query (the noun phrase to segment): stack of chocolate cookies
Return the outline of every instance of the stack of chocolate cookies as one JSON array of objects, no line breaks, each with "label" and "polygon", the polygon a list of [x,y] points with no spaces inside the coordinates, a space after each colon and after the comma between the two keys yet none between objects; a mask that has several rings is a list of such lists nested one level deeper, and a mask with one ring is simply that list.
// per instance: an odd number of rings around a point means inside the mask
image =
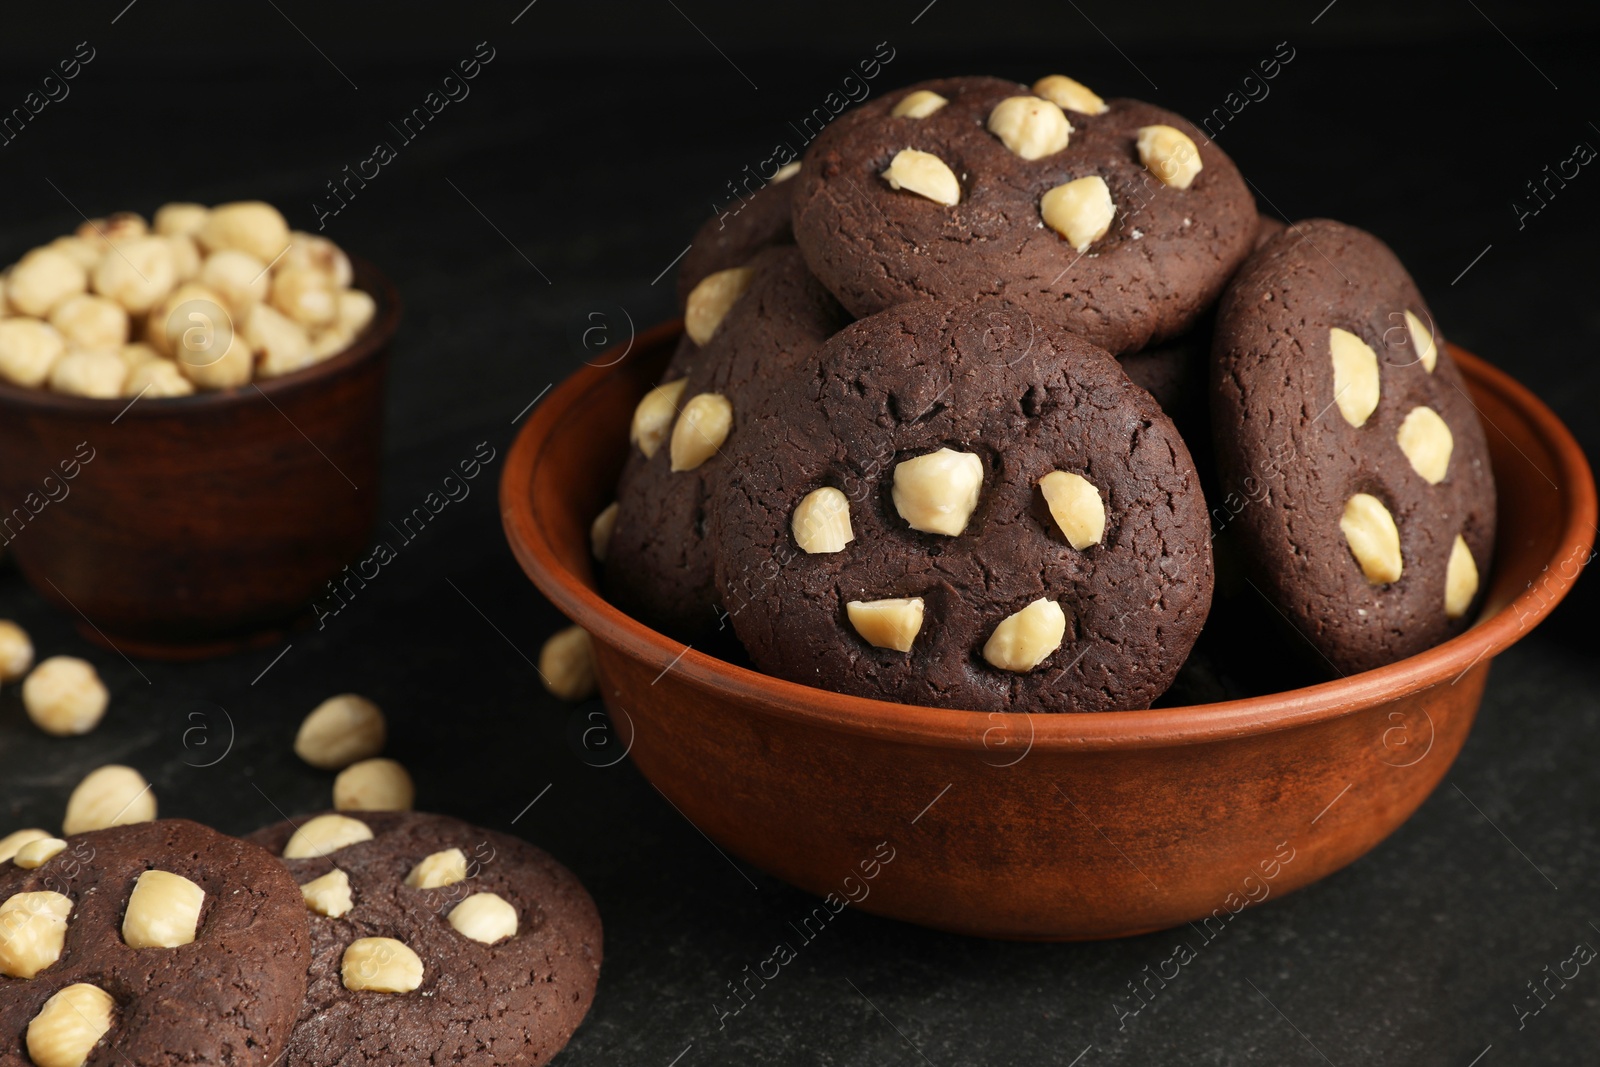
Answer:
[{"label": "stack of chocolate cookies", "polygon": [[[988,77],[945,78],[897,91],[845,113],[734,215],[715,218],[695,238],[678,284],[687,334],[659,384],[638,404],[616,502],[596,523],[607,596],[639,619],[687,643],[709,648],[730,629],[756,668],[793,681],[872,698],[983,711],[1089,712],[1148,707],[1171,689],[1187,700],[1227,696],[1229,685],[1178,685],[1180,672],[1213,681],[1224,673],[1194,649],[1247,646],[1259,658],[1273,629],[1313,675],[1368,670],[1424,649],[1470,626],[1494,545],[1494,489],[1483,428],[1429,311],[1403,266],[1376,237],[1327,219],[1281,224],[1263,219],[1236,165],[1191,122],[1146,102],[1101,98],[1076,80],[1051,74],[1030,87]],[[1208,628],[1217,587],[1240,599]]]}]

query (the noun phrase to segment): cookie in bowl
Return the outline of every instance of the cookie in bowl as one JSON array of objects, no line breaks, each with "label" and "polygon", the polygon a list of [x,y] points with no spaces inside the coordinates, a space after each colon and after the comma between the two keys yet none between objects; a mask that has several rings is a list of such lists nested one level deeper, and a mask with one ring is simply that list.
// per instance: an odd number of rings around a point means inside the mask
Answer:
[{"label": "cookie in bowl", "polygon": [[1209,531],[1196,468],[1170,419],[1104,350],[999,303],[916,301],[847,326],[793,374],[799,386],[727,446],[727,470],[711,502],[710,519],[718,589],[738,635],[759,669],[792,681],[902,703],[985,711],[1082,712],[1147,707],[1171,682],[1204,624],[1213,587]]},{"label": "cookie in bowl", "polygon": [[737,198],[738,207],[714,215],[696,232],[679,268],[676,292],[679,309],[687,308],[690,295],[699,284],[712,274],[742,266],[767,247],[793,244],[791,213],[793,184],[791,180],[801,167],[797,160],[778,169],[767,183],[749,196]]},{"label": "cookie in bowl", "polygon": [[[1318,664],[1342,674],[1372,669],[1427,649],[1470,627],[1494,550],[1497,497],[1479,413],[1415,283],[1389,247],[1365,231],[1327,219],[1296,222],[1253,253],[1231,283],[1220,305],[1211,376],[1213,430],[1222,491],[1248,503],[1231,520],[1250,574],[1264,595],[1316,652]],[[1272,491],[1253,489],[1270,463]]]},{"label": "cookie in bowl", "polygon": [[1150,393],[1174,422],[1198,462],[1208,455],[1207,374],[1214,321],[1208,313],[1194,327],[1177,337],[1138,351],[1117,356],[1118,363],[1132,381]]},{"label": "cookie in bowl", "polygon": [[725,465],[725,445],[766,412],[803,388],[796,376],[809,356],[849,320],[835,299],[808,271],[798,251],[791,246],[766,249],[740,269],[746,276],[736,297],[696,350],[678,349],[664,384],[643,398],[635,414],[629,460],[621,478],[605,554],[605,588],[613,603],[645,622],[688,643],[700,642],[723,627],[713,577],[713,561],[706,530],[710,497]]},{"label": "cookie in bowl", "polygon": [[[1133,352],[1118,353],[1118,361],[1131,380],[1151,393],[1178,428],[1196,461],[1208,491],[1215,487],[1211,474],[1208,383],[1210,355],[1215,327],[1214,305],[1207,308],[1189,328],[1179,335]],[[1256,248],[1284,230],[1286,224],[1267,216],[1260,216],[1255,241]]]},{"label": "cookie in bowl", "polygon": [[[674,397],[680,387],[672,384],[684,378],[698,358],[701,349],[686,332],[678,338],[672,354],[656,384],[657,392],[653,403],[642,411],[635,410],[635,423],[629,426],[629,446],[638,446],[646,437],[664,433],[665,429],[655,424],[660,420],[672,417],[664,403],[669,398]],[[613,504],[594,524],[591,531],[595,558],[604,563],[616,512]],[[646,466],[649,457],[642,447],[630,447],[618,480],[618,494]]]},{"label": "cookie in bowl", "polygon": [[868,316],[905,300],[995,298],[1027,311],[1042,325],[1065,328],[1114,353],[1131,352],[1182,333],[1202,314],[1251,247],[1257,224],[1254,200],[1231,160],[1186,119],[1150,104],[1122,99],[1107,101],[1058,75],[1029,87],[992,77],[965,77],[929,81],[860,106],[837,119],[812,143],[794,180],[793,233],[811,268],[853,315]]}]

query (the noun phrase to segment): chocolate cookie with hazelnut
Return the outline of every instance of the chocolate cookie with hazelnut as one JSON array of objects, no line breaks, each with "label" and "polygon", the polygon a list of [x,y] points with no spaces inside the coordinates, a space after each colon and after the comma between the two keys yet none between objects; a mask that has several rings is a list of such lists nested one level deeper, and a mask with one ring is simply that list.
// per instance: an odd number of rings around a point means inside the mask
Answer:
[{"label": "chocolate cookie with hazelnut", "polygon": [[717,589],[756,667],[796,682],[898,702],[986,711],[1083,712],[1146,707],[1167,688],[1206,620],[1213,586],[1209,530],[1197,473],[1179,433],[1148,392],[1133,384],[1109,354],[1058,327],[1043,325],[1000,303],[915,301],[847,326],[793,373],[806,386],[727,443],[725,472],[708,503]]},{"label": "chocolate cookie with hazelnut", "polygon": [[765,186],[705,222],[695,234],[679,268],[676,294],[680,308],[687,308],[690,295],[698,284],[712,274],[744,265],[759,252],[769,247],[794,244],[791,221],[792,179],[802,167],[797,160],[778,169]]},{"label": "chocolate cookie with hazelnut", "polygon": [[311,960],[305,1001],[284,1062],[286,1067],[389,1067],[396,1064],[445,1063],[471,1067],[538,1067],[561,1050],[590,1008],[603,955],[601,925],[594,903],[573,874],[541,850],[515,837],[479,828],[447,816],[410,812],[327,813],[266,828],[250,838],[278,857],[299,887],[310,922]]},{"label": "chocolate cookie with hazelnut", "polygon": [[668,372],[683,371],[648,394],[639,404],[633,422],[630,458],[621,481],[605,549],[605,590],[611,601],[643,622],[691,644],[701,641],[722,628],[722,615],[713,582],[713,563],[706,535],[708,501],[724,466],[722,450],[754,420],[806,387],[796,369],[849,318],[825,288],[809,273],[799,252],[791,246],[762,251],[745,266],[713,274],[690,294],[689,328],[702,344]]},{"label": "chocolate cookie with hazelnut", "polygon": [[[1324,671],[1345,674],[1377,667],[1426,649],[1470,626],[1494,550],[1495,490],[1484,433],[1475,405],[1414,282],[1388,246],[1366,232],[1328,219],[1294,222],[1255,251],[1229,285],[1220,307],[1211,374],[1212,425],[1224,499],[1247,500],[1231,523],[1254,582]],[[1295,462],[1275,465],[1271,492],[1260,492],[1262,468],[1284,454]]]},{"label": "chocolate cookie with hazelnut", "polygon": [[1169,111],[1136,100],[1104,100],[1069,78],[1051,75],[1030,87],[994,78],[962,77],[927,82],[864,104],[835,120],[812,144],[792,185],[794,235],[812,270],[854,315],[868,315],[911,299],[995,298],[1029,312],[1038,323],[1063,327],[1118,355],[1179,335],[1211,304],[1252,244],[1257,222],[1253,198],[1231,160],[1195,126]]},{"label": "chocolate cookie with hazelnut", "polygon": [[0,1063],[5,1067],[106,1067],[129,1064],[163,1067],[200,1063],[269,1064],[280,1062],[301,1007],[310,957],[307,916],[295,883],[265,850],[188,821],[162,820],[28,842],[0,868]]}]

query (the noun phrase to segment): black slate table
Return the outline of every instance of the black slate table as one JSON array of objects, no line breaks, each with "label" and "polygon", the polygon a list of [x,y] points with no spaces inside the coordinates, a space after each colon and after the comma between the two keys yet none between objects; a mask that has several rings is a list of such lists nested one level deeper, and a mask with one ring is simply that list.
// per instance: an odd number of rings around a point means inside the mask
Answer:
[{"label": "black slate table", "polygon": [[[40,651],[89,657],[114,693],[104,726],[81,740],[48,739],[27,724],[15,686],[0,693],[0,827],[57,826],[71,785],[102,762],[132,763],[153,781],[163,811],[238,832],[328,803],[331,776],[305,767],[289,748],[300,717],[328,694],[364,692],[389,712],[392,754],[415,772],[419,805],[527,836],[569,864],[591,888],[606,921],[606,961],[596,1004],[561,1064],[1337,1064],[1595,1064],[1600,1053],[1600,964],[1530,993],[1583,945],[1600,947],[1600,673],[1591,626],[1600,598],[1590,576],[1544,626],[1496,662],[1478,723],[1454,769],[1416,816],[1368,856],[1311,888],[1247,912],[1209,943],[1185,929],[1103,944],[1009,944],[942,935],[847,910],[744,1002],[730,996],[815,901],[721,854],[625,763],[605,767],[575,739],[597,705],[567,707],[542,691],[530,660],[561,620],[522,576],[501,537],[495,486],[508,443],[531,404],[586,356],[584,329],[602,322],[615,341],[671,314],[671,264],[747,165],[755,166],[866,59],[890,51],[867,92],[956,71],[1033,77],[1064,69],[1109,95],[1142,95],[1212,124],[1271,214],[1338,217],[1378,232],[1411,267],[1450,338],[1513,371],[1567,420],[1592,454],[1598,452],[1600,174],[1592,164],[1533,199],[1527,186],[1599,140],[1591,13],[1562,33],[1557,12],[1423,8],[1409,16],[1346,4],[1212,12],[1177,3],[1120,12],[1107,5],[908,4],[893,10],[757,11],[668,3],[611,9],[516,3],[418,11],[240,4],[226,25],[208,7],[117,2],[21,14],[20,34],[1,46],[0,111],[11,108],[87,39],[95,58],[0,151],[0,261],[77,225],[79,214],[258,196],[384,267],[406,300],[388,402],[381,515],[402,516],[485,444],[498,458],[339,614],[272,647],[194,665],[133,661],[87,642],[8,568],[0,570],[0,615],[21,621]],[[328,191],[381,143],[393,153],[333,214]],[[1182,941],[1195,956],[1162,985],[1145,981]],[[444,75],[478,57],[469,95],[443,85]],[[1270,82],[1243,80],[1285,47],[1294,54]],[[413,114],[435,91],[459,96],[425,117]]]}]

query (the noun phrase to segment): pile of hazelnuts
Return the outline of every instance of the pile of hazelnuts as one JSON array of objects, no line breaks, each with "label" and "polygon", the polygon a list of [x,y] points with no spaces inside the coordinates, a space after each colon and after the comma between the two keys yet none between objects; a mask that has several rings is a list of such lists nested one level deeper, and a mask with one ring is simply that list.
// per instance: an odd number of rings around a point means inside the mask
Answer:
[{"label": "pile of hazelnuts", "polygon": [[183,396],[202,390],[223,390],[300,370],[344,351],[376,316],[372,296],[352,286],[352,267],[346,254],[327,237],[291,230],[282,214],[268,203],[249,201],[208,207],[190,203],[168,203],[149,221],[131,211],[85,221],[75,232],[32,250],[0,274],[0,380],[13,385],[95,398]]}]

